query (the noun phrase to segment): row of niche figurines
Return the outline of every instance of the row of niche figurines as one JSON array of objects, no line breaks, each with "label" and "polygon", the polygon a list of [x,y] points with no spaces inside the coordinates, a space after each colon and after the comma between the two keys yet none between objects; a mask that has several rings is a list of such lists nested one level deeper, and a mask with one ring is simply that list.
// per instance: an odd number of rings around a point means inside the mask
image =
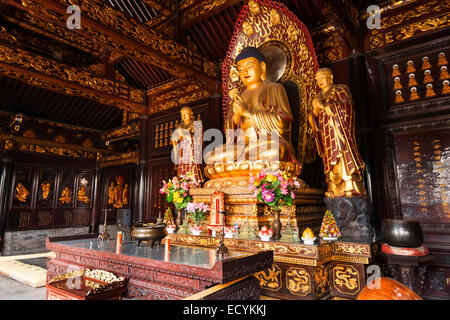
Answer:
[{"label": "row of niche figurines", "polygon": [[[31,193],[23,184],[19,182],[15,187],[16,193],[15,197],[19,201],[26,204]],[[51,182],[45,182],[41,184],[41,189],[39,193],[39,200],[48,200],[51,196]],[[61,194],[58,200],[63,204],[69,204],[72,200],[71,191],[68,186],[65,186],[61,192]],[[87,194],[86,188],[83,184],[79,189],[77,195],[77,200],[82,203],[88,204],[91,201]]]},{"label": "row of niche figurines", "polygon": [[[429,57],[427,56],[422,58],[422,66],[421,68],[424,73],[423,84],[426,85],[426,89],[425,98],[435,97],[436,93],[433,88],[434,79],[431,74],[431,70],[432,66]],[[441,94],[445,95],[450,93],[449,82],[450,76],[448,72],[448,62],[443,51],[439,55],[437,66],[440,67],[440,73],[439,80],[443,81]],[[411,101],[419,100],[420,98],[417,88],[418,84],[414,73],[416,69],[412,60],[407,61],[406,73],[409,74],[408,79],[408,86],[411,92],[409,99]],[[394,77],[394,82],[393,89],[395,92],[395,103],[401,103],[405,101],[402,95],[403,86],[400,79],[401,73],[398,64],[393,65],[392,77]]]}]

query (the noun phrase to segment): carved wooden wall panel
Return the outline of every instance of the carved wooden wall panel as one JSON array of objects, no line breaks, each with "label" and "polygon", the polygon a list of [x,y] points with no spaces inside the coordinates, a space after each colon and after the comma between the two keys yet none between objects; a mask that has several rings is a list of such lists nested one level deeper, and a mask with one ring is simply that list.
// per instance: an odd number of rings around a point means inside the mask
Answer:
[{"label": "carved wooden wall panel", "polygon": [[[375,62],[371,104],[377,123],[376,134],[380,143],[374,146],[377,170],[380,215],[380,219],[388,218],[420,220],[425,238],[425,244],[438,259],[448,256],[450,252],[450,213],[448,206],[450,171],[450,97],[448,90],[447,68],[450,51],[450,40],[446,37],[441,39],[437,32],[435,37],[430,36],[429,41],[401,46],[388,54],[380,50],[374,56]],[[447,284],[450,280],[449,266],[438,264],[430,267],[427,274],[425,296],[430,297],[450,297],[450,291]]]},{"label": "carved wooden wall panel", "polygon": [[67,168],[57,166],[58,160],[53,160],[53,163],[48,163],[41,167],[39,163],[32,164],[27,162],[16,164],[13,173],[13,180],[10,186],[12,190],[7,213],[6,229],[12,231],[16,230],[41,229],[80,226],[89,226],[94,194],[93,185],[93,178],[94,170],[89,168]]}]

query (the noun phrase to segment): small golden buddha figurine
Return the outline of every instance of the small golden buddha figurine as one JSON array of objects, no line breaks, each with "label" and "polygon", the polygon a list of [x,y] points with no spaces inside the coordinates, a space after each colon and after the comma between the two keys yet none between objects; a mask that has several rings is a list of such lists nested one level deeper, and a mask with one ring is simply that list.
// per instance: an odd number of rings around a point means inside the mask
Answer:
[{"label": "small golden buddha figurine", "polygon": [[26,203],[27,201],[27,199],[30,193],[22,183],[18,183],[16,187],[16,193],[17,191],[16,198],[21,202]]},{"label": "small golden buddha figurine", "polygon": [[450,81],[446,80],[443,82],[442,95],[449,94],[450,92],[449,82]]},{"label": "small golden buddha figurine", "polygon": [[400,79],[401,78],[398,77],[394,78],[394,84],[393,89],[396,90],[402,89],[403,87],[400,81]]},{"label": "small golden buddha figurine", "polygon": [[415,78],[415,74],[410,74],[409,77],[408,87],[413,87],[418,85],[418,84]]},{"label": "small golden buddha figurine", "polygon": [[113,181],[111,181],[108,190],[108,204],[113,205],[115,201],[115,182]]},{"label": "small golden buddha figurine", "polygon": [[404,98],[403,98],[401,90],[397,90],[396,92],[395,103],[400,103],[404,102]]},{"label": "small golden buddha figurine", "polygon": [[259,4],[254,0],[250,0],[248,3],[249,8],[251,12],[255,15],[259,14],[261,11]]},{"label": "small golden buddha figurine", "polygon": [[448,65],[448,61],[447,60],[444,52],[440,52],[442,53],[439,53],[439,56],[437,66],[440,67],[446,65]]},{"label": "small golden buddha figurine", "polygon": [[358,150],[355,135],[355,123],[354,106],[352,97],[349,88],[344,85],[337,85],[333,84],[333,74],[330,68],[322,68],[316,74],[316,80],[321,92],[312,100],[312,111],[309,115],[308,120],[313,130],[319,155],[323,158],[324,170],[328,187],[325,197],[337,197],[359,195],[367,195],[362,179],[361,171],[365,169],[365,165]]},{"label": "small golden buddha figurine", "polygon": [[447,66],[442,66],[440,70],[440,77],[439,79],[441,80],[445,80],[450,79],[450,76],[447,69]]},{"label": "small golden buddha figurine", "polygon": [[412,59],[411,61],[410,59],[407,63],[407,67],[406,72],[408,73],[412,73],[416,71],[415,67],[414,67]]},{"label": "small golden buddha figurine", "polygon": [[409,100],[412,101],[419,100],[420,98],[420,97],[417,92],[417,88],[416,87],[412,87],[411,90],[411,94]]},{"label": "small golden buddha figurine", "polygon": [[128,204],[128,197],[129,193],[128,188],[128,184],[125,184],[124,187],[123,194],[122,199],[123,197],[123,204],[126,205]]},{"label": "small golden buddha figurine", "polygon": [[71,192],[67,186],[62,190],[61,195],[61,197],[59,199],[60,202],[64,204],[69,204],[71,201]]},{"label": "small golden buddha figurine", "polygon": [[429,57],[426,56],[422,58],[422,65],[421,69],[424,70],[430,69],[432,68],[431,64],[429,60]]},{"label": "small golden buddha figurine", "polygon": [[424,84],[433,83],[434,81],[434,80],[431,75],[431,71],[429,70],[425,70],[424,74],[424,78],[423,82]]},{"label": "small golden buddha figurine", "polygon": [[[300,174],[301,164],[295,159],[295,151],[291,143],[291,128],[294,121],[286,92],[283,86],[278,83],[266,81],[266,64],[264,55],[255,47],[246,47],[234,58],[240,80],[245,87],[242,91],[235,90],[229,93],[232,101],[230,110],[226,118],[225,129],[227,141],[225,145],[221,145],[206,154],[205,158],[207,165],[219,163],[224,164],[228,162],[253,161],[259,160],[267,162],[276,161],[294,163],[296,168],[296,175]],[[242,132],[236,136],[228,135],[229,131]],[[271,143],[274,140],[278,142],[278,147],[274,147]]]},{"label": "small golden buddha figurine", "polygon": [[425,97],[427,97],[427,98],[436,96],[436,94],[433,88],[433,85],[432,84],[428,84],[426,87],[426,92]]},{"label": "small golden buddha figurine", "polygon": [[393,66],[392,77],[397,77],[401,76],[401,73],[400,73],[398,64],[394,64]]},{"label": "small golden buddha figurine", "polygon": [[170,142],[173,147],[172,154],[172,158],[177,170],[177,177],[183,177],[189,173],[193,179],[199,183],[204,181],[201,164],[202,160],[202,136],[203,134],[201,122],[195,122],[194,114],[191,108],[187,107],[183,107],[180,111],[181,118],[181,122],[175,129],[170,139]]},{"label": "small golden buddha figurine", "polygon": [[123,184],[124,180],[122,176],[116,176],[115,179],[116,185],[114,189],[114,202],[113,206],[116,208],[122,208],[123,206]]},{"label": "small golden buddha figurine", "polygon": [[46,200],[49,196],[49,195],[51,188],[51,184],[49,182],[45,182],[41,184],[42,196],[42,200]]},{"label": "small golden buddha figurine", "polygon": [[253,35],[254,33],[254,29],[252,25],[247,21],[244,21],[242,25],[243,30],[245,34],[249,37]]},{"label": "small golden buddha figurine", "polygon": [[90,200],[86,193],[86,191],[85,186],[81,186],[78,192],[77,199],[79,202],[86,203],[86,204],[90,202]]}]

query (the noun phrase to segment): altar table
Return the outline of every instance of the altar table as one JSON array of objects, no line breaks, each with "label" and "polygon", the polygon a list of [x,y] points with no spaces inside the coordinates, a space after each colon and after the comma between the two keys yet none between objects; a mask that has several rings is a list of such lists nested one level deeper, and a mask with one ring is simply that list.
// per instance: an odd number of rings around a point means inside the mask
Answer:
[{"label": "altar table", "polygon": [[119,252],[116,252],[116,240],[102,241],[96,238],[77,239],[61,241],[57,238],[49,238],[45,246],[56,254],[48,263],[47,274],[47,282],[54,277],[66,273],[69,266],[105,270],[128,279],[126,297],[143,297],[149,299],[182,299],[198,293],[214,285],[227,283],[244,277],[250,276],[215,294],[211,299],[259,299],[259,290],[258,281],[250,275],[271,267],[273,262],[273,251],[264,251],[256,253],[247,253],[230,250],[222,261],[216,259],[215,249],[199,248],[194,248],[172,245],[167,252],[164,246],[152,248],[144,244],[139,247],[133,242],[129,241],[122,244]]}]

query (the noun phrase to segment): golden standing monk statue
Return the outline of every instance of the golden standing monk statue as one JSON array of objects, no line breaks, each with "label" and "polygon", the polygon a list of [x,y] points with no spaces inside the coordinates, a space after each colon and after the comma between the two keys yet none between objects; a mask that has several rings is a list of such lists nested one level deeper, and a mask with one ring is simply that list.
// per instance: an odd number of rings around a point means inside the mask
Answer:
[{"label": "golden standing monk statue", "polygon": [[319,155],[322,157],[324,165],[324,172],[326,176],[326,181],[328,185],[328,189],[325,195],[328,197],[335,197],[361,195],[367,194],[363,184],[361,172],[366,167],[358,151],[355,136],[355,120],[353,100],[349,89],[347,86],[339,84],[337,85],[333,84],[333,74],[330,68],[322,68],[316,74],[316,80],[321,92],[316,96],[312,102],[312,111],[309,115],[308,119],[314,133]]},{"label": "golden standing monk statue", "polygon": [[[202,137],[203,133],[200,125],[196,128],[194,116],[192,109],[188,107],[184,107],[180,110],[181,122],[174,131],[171,138],[171,143],[173,147],[172,157],[176,166],[177,174],[178,177],[182,177],[189,173],[190,175],[196,182],[201,183],[204,181],[202,173],[201,163],[202,159]],[[200,130],[197,133],[196,130]]]},{"label": "golden standing monk statue", "polygon": [[294,121],[285,89],[281,84],[266,81],[266,65],[264,56],[256,47],[245,47],[235,59],[236,68],[244,88],[241,92],[234,91],[229,93],[232,99],[231,108],[226,120],[225,127],[227,141],[225,145],[220,145],[205,155],[207,165],[214,165],[220,163],[250,161],[286,162],[294,164],[294,169],[289,174],[298,175],[301,170],[301,164],[296,160],[295,151],[291,143],[291,128]]}]

